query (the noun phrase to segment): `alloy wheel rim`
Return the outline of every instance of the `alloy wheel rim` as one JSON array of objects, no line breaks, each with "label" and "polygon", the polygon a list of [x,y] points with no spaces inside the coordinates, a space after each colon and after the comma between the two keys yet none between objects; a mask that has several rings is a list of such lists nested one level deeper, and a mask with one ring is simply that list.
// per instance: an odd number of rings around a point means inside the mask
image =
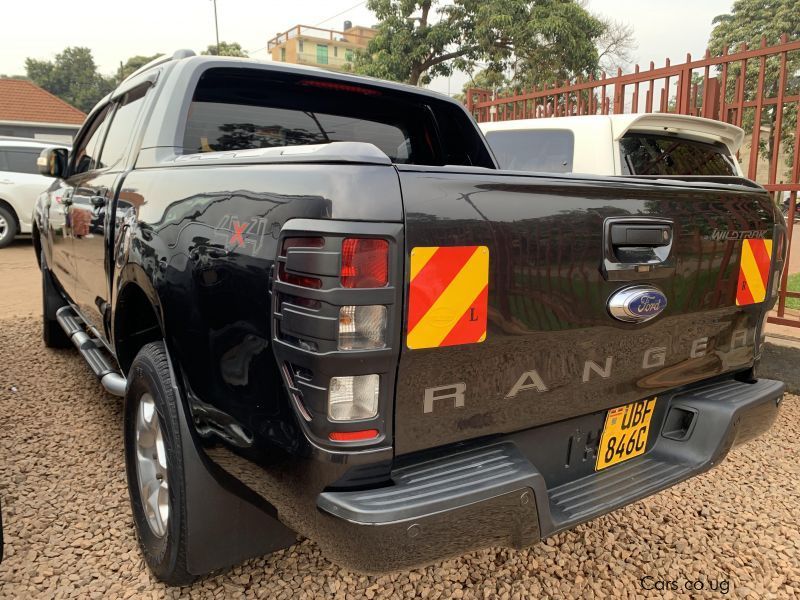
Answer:
[{"label": "alloy wheel rim", "polygon": [[1,240],[6,236],[8,229],[8,224],[5,218],[1,215],[0,216],[0,240]]},{"label": "alloy wheel rim", "polygon": [[166,535],[169,516],[169,502],[168,473],[164,440],[159,418],[153,398],[148,392],[140,398],[136,419],[136,446],[137,472],[140,497],[148,524],[153,534],[159,538]]}]

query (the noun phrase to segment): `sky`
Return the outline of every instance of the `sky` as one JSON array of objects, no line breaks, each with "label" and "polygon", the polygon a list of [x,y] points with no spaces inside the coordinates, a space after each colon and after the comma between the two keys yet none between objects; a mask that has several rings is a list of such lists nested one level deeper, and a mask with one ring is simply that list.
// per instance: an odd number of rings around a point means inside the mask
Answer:
[{"label": "sky", "polygon": [[[5,5],[0,23],[0,74],[13,75],[24,74],[24,58],[51,59],[66,46],[89,46],[101,72],[110,76],[129,56],[171,52],[180,48],[190,48],[199,52],[215,41],[213,0],[139,0],[133,3],[116,0],[42,0],[28,1],[0,0]],[[588,0],[588,10],[631,25],[634,29],[638,48],[632,53],[645,69],[651,59],[660,67],[668,56],[673,64],[684,61],[687,51],[694,57],[702,56],[711,30],[713,16],[730,11],[734,0]],[[351,0],[216,0],[220,40],[238,42],[253,58],[270,59],[265,47],[269,38],[298,24],[340,29],[346,18],[355,24],[372,25],[375,19],[362,1]],[[468,78],[466,74],[456,74],[451,79],[441,78],[431,83],[431,88],[444,93],[457,93]]]}]

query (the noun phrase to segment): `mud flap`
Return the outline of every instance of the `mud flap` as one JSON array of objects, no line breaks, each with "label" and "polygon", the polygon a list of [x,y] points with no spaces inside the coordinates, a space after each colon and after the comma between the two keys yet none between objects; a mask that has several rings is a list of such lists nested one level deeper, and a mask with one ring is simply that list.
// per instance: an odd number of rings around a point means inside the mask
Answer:
[{"label": "mud flap", "polygon": [[[185,474],[185,499],[187,515],[187,568],[193,575],[201,575],[239,563],[247,559],[267,554],[289,547],[297,541],[297,534],[277,520],[277,509],[261,500],[252,492],[243,486],[239,494],[230,488],[238,482],[225,482],[226,474],[214,472],[218,470],[198,449],[187,420],[183,400],[177,403],[179,408],[183,459]],[[174,391],[177,398],[183,398],[176,383],[175,371],[170,363]],[[244,498],[248,492],[253,495],[253,503]]]}]

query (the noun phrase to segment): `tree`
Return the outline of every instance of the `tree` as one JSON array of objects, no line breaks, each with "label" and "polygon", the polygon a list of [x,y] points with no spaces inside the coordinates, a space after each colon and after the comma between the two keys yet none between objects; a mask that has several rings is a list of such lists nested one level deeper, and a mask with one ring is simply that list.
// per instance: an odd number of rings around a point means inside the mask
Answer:
[{"label": "tree", "polygon": [[627,24],[609,19],[599,17],[604,26],[604,32],[596,39],[596,45],[598,50],[600,67],[606,72],[613,72],[620,68],[624,69],[630,65],[633,59],[633,52],[637,47],[633,27]]},{"label": "tree", "polygon": [[206,50],[201,53],[204,55],[212,55],[240,57],[248,57],[248,54],[244,51],[239,43],[233,42],[225,42],[223,41],[219,43],[219,50],[216,44],[209,45]]},{"label": "tree", "polygon": [[[750,48],[759,47],[763,35],[769,44],[777,43],[781,35],[787,34],[791,40],[800,37],[800,11],[796,0],[735,0],[731,12],[714,17],[713,26],[708,45],[709,49],[713,54],[721,54],[723,47],[727,46],[731,52],[738,50],[742,43],[747,43]],[[768,127],[769,133],[766,140],[760,139],[759,148],[764,157],[771,158],[775,134],[781,136],[782,145],[787,151],[787,161],[790,165],[793,157],[794,136],[797,120],[797,103],[785,104],[781,132],[775,131],[776,105],[764,105],[760,126]],[[779,61],[777,56],[767,58],[766,62],[763,94],[767,97],[777,97],[779,78]],[[753,100],[757,92],[759,60],[749,60],[745,75],[745,101]],[[800,54],[793,52],[788,54],[787,67],[787,88],[794,91],[800,87]],[[726,94],[730,102],[735,97],[737,80],[741,74],[741,64],[737,62],[729,64]],[[754,126],[754,111],[744,111],[742,126],[748,131],[752,131]]]},{"label": "tree", "polygon": [[26,57],[25,65],[27,77],[41,87],[84,112],[88,112],[99,100],[113,89],[114,85],[112,81],[104,77],[98,72],[90,49],[83,47],[67,47],[61,53],[57,54],[54,61],[44,61]]},{"label": "tree", "polygon": [[155,59],[163,55],[161,52],[150,56],[141,55],[137,55],[130,58],[117,70],[116,79],[117,83],[122,81],[140,68]]},{"label": "tree", "polygon": [[455,70],[471,72],[477,61],[487,62],[491,71],[501,73],[510,70],[515,81],[523,85],[560,81],[595,71],[598,66],[598,53],[594,43],[604,31],[603,23],[587,11],[576,0],[454,0],[445,4],[443,0],[368,0],[367,6],[379,19],[377,35],[370,41],[366,50],[357,54],[353,69],[359,73],[414,84],[425,84],[434,76],[449,76]]}]

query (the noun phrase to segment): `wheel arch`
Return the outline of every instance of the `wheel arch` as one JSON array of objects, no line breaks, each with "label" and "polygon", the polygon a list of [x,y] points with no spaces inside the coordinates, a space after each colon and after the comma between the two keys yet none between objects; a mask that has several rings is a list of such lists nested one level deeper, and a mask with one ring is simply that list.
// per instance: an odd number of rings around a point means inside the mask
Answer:
[{"label": "wheel arch", "polygon": [[31,232],[34,249],[38,266],[41,270],[43,268],[42,261],[42,250],[41,235],[39,229],[38,223],[34,221]]},{"label": "wheel arch", "polygon": [[19,231],[21,227],[21,223],[18,215],[16,210],[12,204],[8,201],[1,197],[0,198],[0,206],[10,211],[10,212],[13,217],[18,231]]},{"label": "wheel arch", "polygon": [[165,340],[161,304],[155,290],[141,267],[128,264],[120,275],[120,282],[114,307],[111,326],[116,357],[123,374],[127,373],[138,351],[147,343]]}]

